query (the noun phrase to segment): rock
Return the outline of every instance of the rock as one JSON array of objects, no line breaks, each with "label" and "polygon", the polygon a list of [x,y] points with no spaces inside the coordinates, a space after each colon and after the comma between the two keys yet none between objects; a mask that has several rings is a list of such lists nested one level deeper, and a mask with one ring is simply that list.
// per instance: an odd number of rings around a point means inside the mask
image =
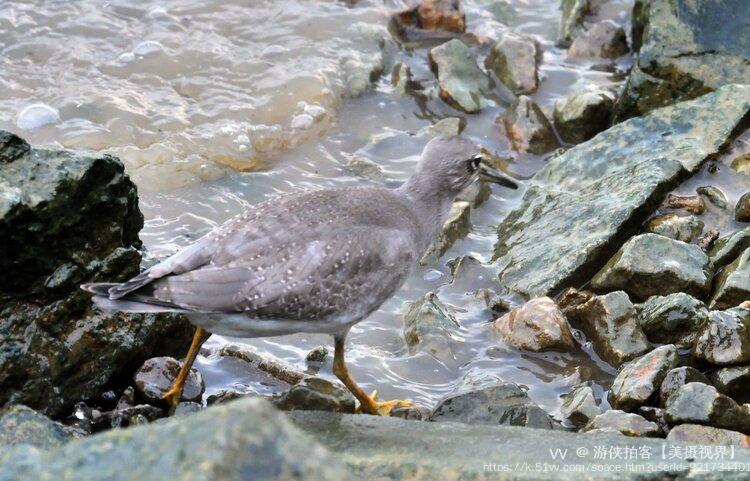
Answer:
[{"label": "rock", "polygon": [[626,436],[637,437],[653,437],[662,435],[662,430],[656,423],[648,421],[640,415],[628,413],[620,410],[609,410],[597,416],[580,431],[585,432],[590,432],[596,430],[614,430]]},{"label": "rock", "polygon": [[662,431],[662,435],[667,435],[669,431],[669,427],[666,421],[666,414],[665,409],[651,406],[642,406],[637,409],[636,413],[645,419],[658,425]]},{"label": "rock", "polygon": [[415,89],[415,82],[413,81],[412,72],[410,66],[401,62],[397,62],[392,68],[391,77],[391,83],[398,94],[402,95],[406,95]]},{"label": "rock", "polygon": [[570,421],[575,427],[582,427],[587,424],[602,412],[598,405],[592,388],[586,384],[575,389],[564,396],[560,409],[562,416]]},{"label": "rock", "polygon": [[598,133],[606,129],[610,124],[611,113],[614,102],[613,95],[604,89],[597,90],[580,90],[574,92],[555,103],[553,117],[556,130],[562,140],[569,143],[577,144],[588,140]]},{"label": "rock", "polygon": [[585,303],[593,297],[594,297],[594,293],[589,291],[581,291],[574,288],[567,288],[560,296],[557,302],[558,306],[566,317],[571,315],[578,307]]},{"label": "rock", "polygon": [[376,181],[382,180],[383,176],[383,170],[380,165],[373,161],[362,157],[353,157],[348,160],[347,167],[351,172],[358,176],[370,179]]},{"label": "rock", "polygon": [[704,223],[695,216],[683,216],[676,214],[666,214],[654,218],[649,221],[644,230],[647,233],[653,233],[684,242],[689,243],[696,239],[702,232],[704,228]]},{"label": "rock", "polygon": [[[134,376],[134,382],[139,394],[150,404],[160,404],[164,402],[163,398],[166,392],[170,389],[182,366],[182,362],[170,357],[158,357],[146,360]],[[192,367],[183,388],[181,400],[186,401],[200,402],[205,386],[200,372]]]},{"label": "rock", "polygon": [[696,188],[696,192],[700,195],[705,197],[714,205],[722,209],[726,208],[727,204],[727,199],[724,193],[718,188],[714,186],[701,186]]},{"label": "rock", "polygon": [[739,307],[722,311],[710,311],[708,322],[701,332],[694,347],[693,356],[697,359],[716,366],[723,366],[750,362],[750,333],[748,328],[750,324],[750,310]]},{"label": "rock", "polygon": [[457,39],[453,39],[443,44],[433,48],[429,52],[429,58],[431,69],[438,79],[440,98],[454,108],[470,113],[477,113],[482,107],[482,95],[492,90],[492,82],[490,78],[477,64],[475,56],[463,42]]},{"label": "rock", "polygon": [[175,408],[174,413],[173,411],[172,416],[187,415],[199,412],[203,410],[202,405],[196,402],[180,402]]},{"label": "rock", "polygon": [[742,403],[746,403],[750,402],[750,366],[732,366],[719,369],[708,373],[708,377],[711,383],[716,387],[719,392],[732,398],[736,401]]},{"label": "rock", "polygon": [[750,432],[750,405],[741,406],[729,397],[719,393],[715,387],[706,384],[693,382],[684,385],[668,398],[666,406],[666,419],[672,425],[689,423],[707,425],[719,428],[734,429],[746,433]]},{"label": "rock", "polygon": [[0,157],[6,160],[0,164],[0,236],[3,240],[3,253],[0,257],[0,270],[14,273],[0,278],[0,406],[9,403],[22,403],[53,417],[70,410],[77,401],[96,397],[111,380],[130,374],[146,359],[155,355],[184,353],[192,336],[192,328],[185,317],[168,314],[130,314],[100,311],[91,305],[89,295],[79,289],[79,283],[93,281],[123,281],[138,273],[141,259],[138,232],[143,224],[135,186],[125,174],[122,163],[110,155],[82,152],[31,149],[19,138],[5,132],[0,135]]},{"label": "rock", "polygon": [[705,212],[706,206],[702,198],[698,196],[678,196],[673,194],[669,194],[666,201],[667,208],[676,209],[684,209],[693,214],[699,215]]},{"label": "rock", "polygon": [[714,293],[710,302],[711,309],[724,309],[737,306],[744,301],[750,299],[750,248],[747,248],[736,260],[722,269],[716,278],[715,282]]},{"label": "rock", "polygon": [[746,447],[750,447],[750,437],[739,432],[735,431],[696,424],[681,424],[672,428],[667,436],[667,440],[669,441],[691,445],[711,445],[709,444]]},{"label": "rock", "polygon": [[251,390],[242,390],[231,388],[223,389],[215,393],[208,395],[206,399],[206,404],[209,406],[216,404],[222,404],[237,399],[255,396],[255,392]]},{"label": "rock", "polygon": [[719,238],[720,234],[718,230],[714,229],[709,229],[703,236],[697,240],[696,245],[698,245],[703,251],[708,253],[715,241]]},{"label": "rock", "polygon": [[400,12],[393,15],[391,23],[400,37],[406,40],[413,40],[426,37],[430,38],[430,33],[436,33],[435,38],[442,38],[449,37],[453,34],[459,34],[465,32],[466,28],[465,21],[465,15],[462,10],[459,0],[421,0],[417,6]]},{"label": "rock", "polygon": [[557,148],[559,144],[551,125],[543,112],[529,97],[521,96],[495,121],[503,125],[507,136],[513,149],[519,152],[528,152],[534,154],[541,155]]},{"label": "rock", "polygon": [[746,175],[750,175],[750,153],[747,153],[734,158],[731,163],[730,166],[735,172]]},{"label": "rock", "polygon": [[677,361],[677,350],[673,344],[661,346],[633,361],[625,365],[613,382],[611,389],[611,400],[613,407],[627,411],[631,411],[647,403],[659,389],[663,379],[667,372],[674,368]]},{"label": "rock", "polygon": [[467,123],[465,118],[453,117],[447,117],[441,119],[435,123],[420,130],[417,135],[420,136],[424,136],[431,138],[439,136],[443,136],[447,137],[460,135],[464,129]]},{"label": "rock", "polygon": [[518,95],[530,94],[536,91],[539,83],[538,74],[538,66],[540,55],[539,47],[536,41],[530,37],[505,31],[498,41],[494,42],[484,64],[488,71],[493,71],[499,80],[514,93]]},{"label": "rock", "polygon": [[[623,93],[615,109],[618,120],[642,115],[656,108],[677,102],[698,97],[728,84],[744,84],[750,76],[750,47],[744,42],[740,42],[728,32],[742,31],[750,20],[750,14],[743,0],[708,0],[697,5],[691,0],[640,0],[635,5],[641,7],[637,13],[634,9],[634,27],[645,32],[642,46]],[[634,32],[634,44],[638,43],[638,34]]]},{"label": "rock", "polygon": [[654,296],[647,299],[644,303],[635,306],[639,316],[641,328],[651,342],[663,344],[672,343],[682,346],[692,346],[696,339],[699,331],[708,320],[708,310],[702,302],[687,294],[679,292],[665,296]]},{"label": "rock", "polygon": [[149,423],[150,422],[164,417],[164,411],[157,407],[146,404],[139,404],[134,406],[121,409],[116,409],[107,413],[107,417],[112,428],[121,428]]},{"label": "rock", "polygon": [[479,207],[491,198],[492,192],[491,188],[487,182],[482,180],[477,180],[470,185],[456,197],[456,201],[461,201],[468,202],[472,208]]},{"label": "rock", "polygon": [[731,234],[721,238],[715,242],[708,254],[711,261],[711,266],[717,269],[730,263],[739,257],[741,253],[750,247],[750,226]]},{"label": "rock", "polygon": [[328,353],[328,349],[324,346],[318,346],[309,351],[305,358],[308,363],[320,363],[325,361],[327,357]]},{"label": "rock", "polygon": [[750,190],[740,197],[735,207],[734,213],[734,217],[737,222],[750,222]]},{"label": "rock", "polygon": [[60,446],[73,439],[80,437],[80,433],[70,428],[52,420],[41,414],[23,405],[12,405],[0,410],[0,446],[3,452],[18,444],[25,444],[44,449]]},{"label": "rock", "polygon": [[541,351],[552,350],[573,351],[576,346],[568,322],[553,300],[546,297],[531,300],[494,321],[493,325],[500,334],[503,341],[518,348],[537,352]]},{"label": "rock", "polygon": [[595,352],[606,361],[614,366],[618,366],[624,362],[643,354],[649,350],[649,344],[639,325],[637,315],[634,307],[624,292],[619,291],[602,296],[596,296],[577,307],[569,310],[567,316],[574,326],[583,330],[587,337],[593,344]]},{"label": "rock", "polygon": [[576,36],[582,32],[583,28],[584,19],[590,10],[589,0],[561,0],[561,15],[558,36],[558,43],[562,45],[569,44]]},{"label": "rock", "polygon": [[430,416],[429,420],[439,422],[452,421],[470,424],[484,424],[522,426],[546,429],[553,429],[555,424],[548,414],[538,406],[532,403],[524,391],[516,384],[499,382],[494,384],[487,384],[479,390],[469,391],[461,391],[451,394],[440,400]]},{"label": "rock", "polygon": [[128,387],[124,389],[121,395],[117,401],[115,409],[122,409],[126,407],[130,407],[135,405],[135,391],[132,386],[128,386]]},{"label": "rock", "polygon": [[353,396],[345,387],[338,383],[334,383],[320,377],[307,377],[273,400],[274,405],[280,409],[289,411],[294,410],[332,411],[336,412],[355,413],[355,400]]},{"label": "rock", "polygon": [[622,27],[609,20],[604,20],[594,24],[583,34],[574,39],[568,50],[568,57],[586,57],[617,58],[629,52],[626,34]]},{"label": "rock", "polygon": [[162,479],[167,472],[176,479],[225,481],[247,479],[250,473],[254,481],[295,479],[338,480],[351,479],[337,459],[308,436],[297,429],[269,404],[255,399],[248,399],[213,408],[191,416],[174,418],[157,424],[139,426],[125,430],[113,430],[45,451],[20,447],[0,455],[0,479],[76,479],[117,481]]},{"label": "rock", "polygon": [[254,347],[243,344],[229,343],[223,346],[219,352],[219,356],[223,357],[227,356],[239,359],[250,364],[252,368],[269,375],[274,378],[290,385],[294,385],[307,377],[305,373],[297,369],[290,365],[259,353]]},{"label": "rock", "polygon": [[468,202],[462,201],[455,201],[452,205],[451,209],[441,231],[426,250],[419,262],[423,266],[434,264],[459,240],[467,236],[471,228],[470,215],[471,206]]},{"label": "rock", "polygon": [[443,304],[434,292],[429,292],[407,305],[403,315],[404,326],[403,332],[406,343],[412,355],[419,351],[424,351],[431,354],[441,361],[446,362],[453,359],[453,346],[458,340],[458,334],[460,326],[452,310]]},{"label": "rock", "polygon": [[661,235],[647,233],[631,238],[620,249],[594,277],[590,286],[596,290],[608,291],[622,289],[640,300],[656,295],[665,295],[682,291],[697,297],[705,297],[709,290],[712,276],[709,266],[709,257],[697,246],[670,239]]},{"label": "rock", "polygon": [[[732,131],[750,108],[750,86],[727,86],[707,96],[653,112],[645,117],[635,118],[617,125],[551,159],[528,183],[528,188],[522,200],[499,225],[494,257],[499,273],[499,283],[506,291],[530,298],[548,295],[553,296],[567,287],[584,285],[622,244],[641,227],[646,219],[660,204],[665,194],[673,189],[719,150],[732,136]],[[700,130],[700,137],[691,133]]]}]

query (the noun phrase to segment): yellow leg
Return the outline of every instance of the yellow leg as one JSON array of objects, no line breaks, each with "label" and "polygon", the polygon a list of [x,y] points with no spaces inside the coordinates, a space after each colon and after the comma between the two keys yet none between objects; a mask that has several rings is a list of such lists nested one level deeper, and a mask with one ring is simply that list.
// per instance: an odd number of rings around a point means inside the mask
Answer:
[{"label": "yellow leg", "polygon": [[174,408],[180,401],[182,395],[184,384],[201,346],[212,334],[199,327],[197,327],[188,352],[180,371],[177,377],[168,391],[164,394],[163,398],[169,403],[170,407]]},{"label": "yellow leg", "polygon": [[398,407],[412,407],[417,405],[409,401],[397,400],[383,402],[377,402],[375,399],[377,392],[373,392],[372,397],[364,392],[356,383],[349,373],[344,361],[344,337],[334,336],[335,350],[332,371],[358,400],[360,404],[358,411],[370,414],[385,416],[389,415],[392,409]]}]

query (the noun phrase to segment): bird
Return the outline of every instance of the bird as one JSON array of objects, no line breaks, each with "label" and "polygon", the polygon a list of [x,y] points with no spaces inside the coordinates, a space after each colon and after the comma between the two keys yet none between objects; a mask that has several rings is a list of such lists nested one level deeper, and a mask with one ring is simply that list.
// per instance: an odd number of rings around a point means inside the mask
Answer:
[{"label": "bird", "polygon": [[197,330],[177,378],[163,398],[174,408],[180,400],[183,386],[201,346],[213,333],[242,338],[268,337],[301,332],[332,334],[334,343],[333,373],[357,399],[359,412],[387,416],[394,408],[415,405],[403,400],[377,402],[376,393],[368,394],[352,378],[345,362],[345,339],[351,327],[371,315],[402,286],[417,262],[443,226],[455,198],[479,177],[511,189],[519,187],[512,178],[489,164],[481,148],[463,136],[434,137],[425,146],[413,174],[399,187],[364,186],[316,189],[281,195],[256,204],[219,226],[189,246],[122,283],[87,283],[80,287],[91,293],[93,302],[102,309],[129,312],[178,312],[186,315]]}]

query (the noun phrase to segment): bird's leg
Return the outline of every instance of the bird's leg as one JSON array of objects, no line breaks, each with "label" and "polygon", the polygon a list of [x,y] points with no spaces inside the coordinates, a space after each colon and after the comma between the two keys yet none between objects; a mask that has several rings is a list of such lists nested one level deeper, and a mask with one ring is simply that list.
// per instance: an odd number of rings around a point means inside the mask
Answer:
[{"label": "bird's leg", "polygon": [[364,392],[356,383],[349,373],[344,360],[345,340],[345,336],[334,336],[335,351],[332,371],[338,378],[357,399],[360,404],[359,411],[370,414],[376,415],[387,416],[393,408],[400,407],[411,407],[416,405],[410,401],[396,400],[378,403],[375,399],[376,392],[371,396]]},{"label": "bird's leg", "polygon": [[180,401],[182,395],[184,384],[201,346],[212,334],[199,327],[197,327],[190,346],[189,350],[177,377],[168,391],[164,394],[163,398],[168,402],[171,408],[174,408]]}]

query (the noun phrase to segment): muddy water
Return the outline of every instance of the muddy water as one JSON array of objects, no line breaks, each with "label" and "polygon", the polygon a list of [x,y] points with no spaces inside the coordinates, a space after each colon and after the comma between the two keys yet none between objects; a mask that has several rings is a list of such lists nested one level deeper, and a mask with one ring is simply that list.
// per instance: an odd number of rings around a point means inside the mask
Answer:
[{"label": "muddy water", "polygon": [[[279,0],[212,2],[176,0],[157,2],[94,1],[29,3],[7,0],[0,4],[0,41],[3,65],[0,74],[0,127],[17,132],[36,145],[94,149],[118,155],[139,187],[147,225],[141,234],[152,258],[161,258],[182,247],[239,211],[276,193],[301,188],[379,183],[396,186],[411,174],[419,152],[428,138],[422,130],[443,117],[459,116],[467,119],[465,134],[501,156],[511,157],[510,170],[523,177],[533,174],[545,160],[533,155],[515,155],[493,124],[505,107],[500,100],[476,115],[462,115],[437,99],[435,81],[427,65],[425,49],[402,50],[386,31],[389,13],[406,5],[399,1],[360,0],[351,6],[341,1]],[[527,385],[531,396],[549,410],[557,409],[560,394],[584,377],[607,379],[607,373],[585,354],[524,354],[502,344],[489,327],[489,318],[468,293],[494,284],[491,266],[467,283],[451,286],[446,260],[468,254],[484,261],[490,258],[495,226],[524,193],[495,189],[491,200],[472,212],[473,233],[453,247],[437,266],[418,269],[396,296],[350,333],[348,359],[354,375],[367,390],[377,388],[383,398],[407,398],[430,406],[469,371]],[[495,38],[504,27],[537,37],[544,51],[540,89],[532,96],[548,113],[557,99],[574,90],[594,85],[617,88],[631,60],[627,55],[614,63],[600,60],[571,61],[554,43],[559,15],[557,0],[465,0],[468,30],[482,37]],[[451,361],[443,363],[427,354],[408,355],[401,331],[402,305],[429,290],[439,290],[443,299],[459,311],[463,342]],[[228,386],[249,386],[262,392],[275,389],[243,371],[238,363],[209,356],[198,359],[211,393]],[[304,368],[304,355],[314,346],[331,344],[326,336],[295,335],[248,341],[263,351]],[[391,87],[388,71],[396,61],[408,63],[423,88],[419,97],[400,97]],[[612,0],[600,7],[596,17],[612,19],[628,28],[630,0]],[[351,158],[371,159],[383,168],[382,179],[371,180],[358,177],[346,167]],[[370,71],[382,68],[385,73],[368,92],[363,92]],[[227,340],[215,336],[207,345],[209,353]]]}]

